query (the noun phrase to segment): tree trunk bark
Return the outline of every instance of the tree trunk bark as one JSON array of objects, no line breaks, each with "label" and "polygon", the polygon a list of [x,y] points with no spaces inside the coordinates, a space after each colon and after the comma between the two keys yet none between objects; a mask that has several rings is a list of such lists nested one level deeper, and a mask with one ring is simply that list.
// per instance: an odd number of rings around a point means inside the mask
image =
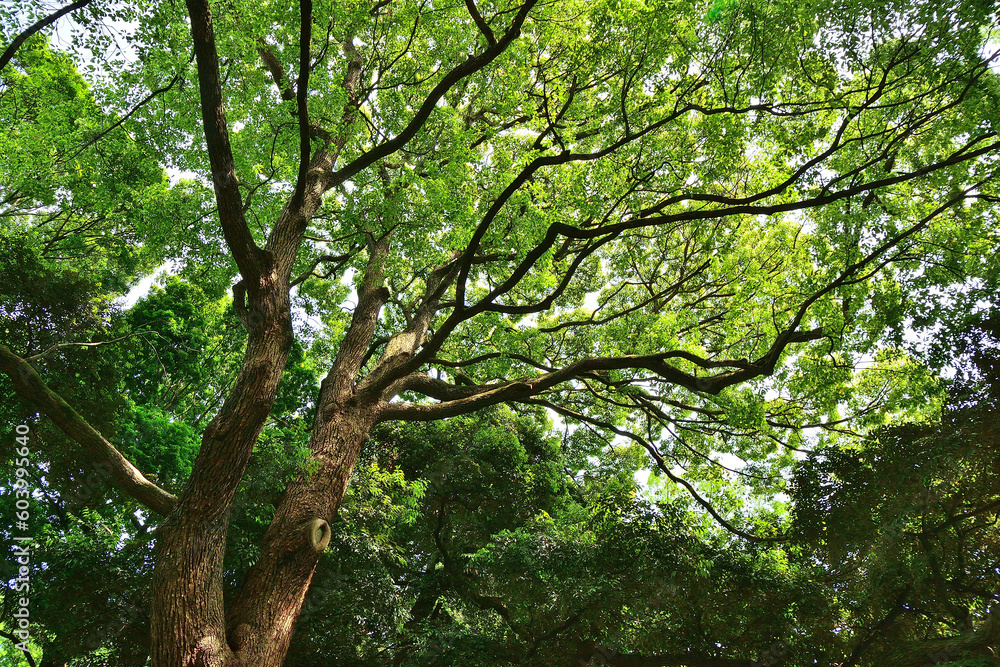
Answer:
[{"label": "tree trunk bark", "polygon": [[343,405],[334,405],[320,411],[311,438],[312,459],[319,467],[311,474],[304,473],[289,486],[263,539],[260,559],[249,570],[231,609],[228,640],[241,663],[255,667],[281,667],[294,633],[295,624],[318,561],[329,540],[329,526],[344,496],[350,477],[376,416],[375,406],[349,402]]},{"label": "tree trunk bark", "polygon": [[157,530],[151,630],[152,667],[251,667],[238,659],[226,641],[222,573],[231,505],[252,451],[272,407],[289,352],[292,336],[287,285],[268,273],[255,288],[251,308],[243,313],[249,337],[241,371],[220,411],[202,435],[202,445],[185,489],[172,512]]}]

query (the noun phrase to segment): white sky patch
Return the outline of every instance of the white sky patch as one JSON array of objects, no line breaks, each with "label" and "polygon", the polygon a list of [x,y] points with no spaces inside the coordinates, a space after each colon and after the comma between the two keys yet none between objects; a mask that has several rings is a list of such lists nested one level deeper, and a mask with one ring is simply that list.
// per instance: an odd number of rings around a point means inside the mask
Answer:
[{"label": "white sky patch", "polygon": [[132,308],[137,302],[148,294],[154,284],[172,274],[176,271],[175,261],[168,261],[158,267],[156,271],[142,279],[125,295],[116,299],[116,303],[126,310]]},{"label": "white sky patch", "polygon": [[171,187],[176,186],[181,180],[199,180],[198,174],[196,172],[189,170],[181,170],[174,167],[166,167],[165,171],[166,171]]},{"label": "white sky patch", "polygon": [[725,452],[715,452],[714,457],[715,461],[732,470],[740,470],[745,467],[746,463],[743,459],[735,455]]},{"label": "white sky patch", "polygon": [[354,286],[354,279],[356,272],[355,268],[349,267],[344,272],[340,279],[341,284],[347,287],[351,288],[351,292],[342,304],[340,306],[346,310],[352,310],[356,307],[358,300],[358,293]]},{"label": "white sky patch", "polygon": [[993,38],[987,40],[982,51],[982,58],[991,60],[989,67],[994,73],[1000,75],[1000,60],[997,56],[1000,51],[1000,39]]},{"label": "white sky patch", "polygon": [[499,136],[513,136],[526,139],[536,139],[540,134],[536,131],[524,127],[515,129],[503,131],[499,133]]},{"label": "white sky patch", "polygon": [[521,320],[517,322],[517,328],[522,329],[532,328],[538,325],[538,313],[531,313],[524,316]]},{"label": "white sky patch", "polygon": [[[140,59],[134,48],[127,38],[128,35],[134,35],[140,25],[138,21],[109,20],[106,16],[99,24],[99,30],[104,31],[112,38],[113,44],[107,52],[96,58],[89,48],[76,47],[81,59],[80,68],[81,72],[89,67],[99,77],[108,77],[112,75],[104,65],[105,57],[119,55],[129,63],[135,63]],[[53,48],[62,51],[73,51],[73,35],[87,32],[70,14],[59,19],[50,34],[49,41]]]}]

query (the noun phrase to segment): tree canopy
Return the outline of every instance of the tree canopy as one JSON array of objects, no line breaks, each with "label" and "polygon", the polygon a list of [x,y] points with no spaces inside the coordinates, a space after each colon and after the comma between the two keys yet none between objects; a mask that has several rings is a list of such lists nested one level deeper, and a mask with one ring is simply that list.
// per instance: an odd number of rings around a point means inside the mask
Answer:
[{"label": "tree canopy", "polygon": [[[0,656],[7,664],[179,666],[567,664],[740,666],[994,664],[1000,641],[997,587],[996,324],[1000,78],[996,2],[956,0],[900,3],[863,0],[369,1],[79,1],[59,7],[30,0],[0,8],[5,50],[0,59],[0,376],[6,459],[18,459],[14,425],[28,424],[35,538],[31,650]],[[13,644],[13,588],[4,591],[0,635]],[[14,508],[14,469],[1,480],[5,510]]]}]

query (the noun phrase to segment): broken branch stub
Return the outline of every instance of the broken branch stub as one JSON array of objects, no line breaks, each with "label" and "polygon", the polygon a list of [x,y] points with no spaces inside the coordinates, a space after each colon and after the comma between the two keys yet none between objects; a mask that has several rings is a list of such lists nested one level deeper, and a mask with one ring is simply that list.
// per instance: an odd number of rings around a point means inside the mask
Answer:
[{"label": "broken branch stub", "polygon": [[327,521],[319,518],[315,518],[306,524],[306,530],[307,540],[311,548],[317,552],[321,553],[328,547],[332,534],[331,527]]}]

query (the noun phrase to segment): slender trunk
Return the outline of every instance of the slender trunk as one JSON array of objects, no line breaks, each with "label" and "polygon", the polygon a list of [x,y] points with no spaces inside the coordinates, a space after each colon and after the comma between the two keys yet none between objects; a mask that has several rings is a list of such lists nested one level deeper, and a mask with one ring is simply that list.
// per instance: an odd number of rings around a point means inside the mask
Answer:
[{"label": "slender trunk", "polygon": [[320,556],[329,539],[329,526],[342,500],[362,447],[375,420],[375,407],[350,403],[333,406],[317,416],[318,423],[311,436],[312,460],[319,464],[316,472],[302,475],[289,486],[263,539],[260,559],[250,569],[232,606],[229,624],[229,643],[242,663],[256,667],[280,667],[284,661],[304,599]]},{"label": "slender trunk", "polygon": [[226,643],[222,574],[231,505],[251,453],[271,409],[290,348],[291,334],[287,286],[264,280],[258,288],[251,311],[246,318],[249,337],[242,368],[220,412],[205,430],[192,474],[176,506],[157,531],[156,562],[154,570],[151,645],[153,667],[228,667],[254,664],[241,662]]}]

